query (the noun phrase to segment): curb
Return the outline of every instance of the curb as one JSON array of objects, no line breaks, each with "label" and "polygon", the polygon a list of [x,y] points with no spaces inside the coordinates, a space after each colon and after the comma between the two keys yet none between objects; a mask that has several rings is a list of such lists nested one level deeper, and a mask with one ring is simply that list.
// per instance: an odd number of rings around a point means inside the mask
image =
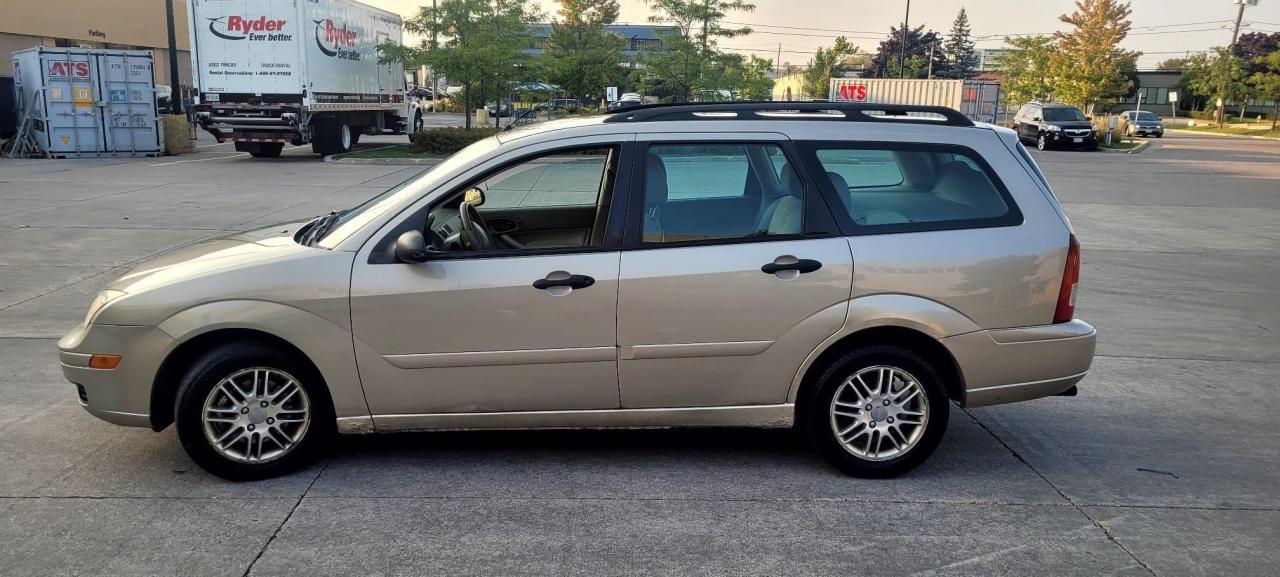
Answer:
[{"label": "curb", "polygon": [[1098,150],[1100,152],[1118,154],[1116,153],[1129,154],[1134,154],[1142,152],[1151,145],[1151,139],[1140,141],[1136,147],[1129,149],[1110,149],[1099,147]]},{"label": "curb", "polygon": [[326,156],[323,162],[330,163],[360,165],[412,166],[417,165],[428,166],[441,162],[442,159],[436,158],[349,158],[335,159],[331,156]]},{"label": "curb", "polygon": [[1261,140],[1278,141],[1280,138],[1254,135],[1246,135],[1223,133],[1216,133],[1182,129],[1174,129],[1166,128],[1166,132],[1173,132],[1181,134],[1203,136]]}]

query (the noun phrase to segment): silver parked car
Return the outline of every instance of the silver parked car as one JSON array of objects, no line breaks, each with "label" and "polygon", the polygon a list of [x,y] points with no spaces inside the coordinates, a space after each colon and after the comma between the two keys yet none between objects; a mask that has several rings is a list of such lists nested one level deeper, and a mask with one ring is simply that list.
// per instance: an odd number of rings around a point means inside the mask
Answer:
[{"label": "silver parked car", "polygon": [[1122,113],[1122,116],[1125,121],[1125,135],[1130,137],[1135,136],[1153,136],[1159,138],[1163,136],[1165,129],[1162,121],[1159,116],[1149,111],[1127,111]]},{"label": "silver parked car", "polygon": [[262,478],[294,469],[327,446],[332,434],[444,429],[752,426],[799,427],[837,468],[850,474],[883,478],[907,471],[924,461],[944,437],[951,402],[967,408],[1072,393],[1091,366],[1096,331],[1073,316],[1080,265],[1079,245],[1047,182],[1012,130],[977,124],[948,108],[823,103],[711,103],[631,108],[614,114],[535,125],[490,137],[355,208],[189,246],[141,264],[97,295],[84,321],[58,342],[62,367],[87,411],[113,423],[161,430],[172,424],[193,461],[230,479]]}]

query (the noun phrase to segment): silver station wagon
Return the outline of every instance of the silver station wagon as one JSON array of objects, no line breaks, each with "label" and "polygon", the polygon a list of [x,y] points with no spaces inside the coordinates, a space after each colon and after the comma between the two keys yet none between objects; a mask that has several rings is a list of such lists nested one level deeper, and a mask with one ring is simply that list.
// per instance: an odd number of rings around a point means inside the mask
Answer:
[{"label": "silver station wagon", "polygon": [[62,367],[87,412],[110,422],[161,430],[173,424],[190,458],[212,473],[235,480],[268,477],[295,469],[330,445],[334,434],[449,429],[660,427],[798,427],[839,471],[882,478],[911,470],[935,451],[947,428],[950,406],[974,407],[1073,393],[1092,363],[1096,331],[1073,316],[1080,265],[1079,244],[1042,173],[1011,130],[978,124],[947,108],[821,103],[715,103],[642,107],[512,130],[472,145],[412,179],[354,208],[188,246],[141,264],[97,295],[84,321],[58,342]]}]

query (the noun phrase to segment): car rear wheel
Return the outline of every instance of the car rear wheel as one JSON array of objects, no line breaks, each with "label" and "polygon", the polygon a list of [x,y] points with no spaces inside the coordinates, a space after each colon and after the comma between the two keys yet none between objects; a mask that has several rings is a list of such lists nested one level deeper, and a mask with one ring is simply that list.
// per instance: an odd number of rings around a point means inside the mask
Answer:
[{"label": "car rear wheel", "polygon": [[188,455],[203,469],[222,478],[239,481],[266,478],[292,472],[309,462],[335,431],[331,402],[318,374],[309,366],[265,344],[241,343],[218,348],[201,357],[184,376],[176,399],[175,422],[179,438]]},{"label": "car rear wheel", "polygon": [[914,469],[928,458],[942,440],[949,418],[949,404],[938,372],[928,360],[908,350],[891,346],[876,346],[856,350],[845,355],[830,365],[818,381],[818,390],[805,402],[803,423],[811,442],[836,468],[849,475],[876,478],[893,477]]}]

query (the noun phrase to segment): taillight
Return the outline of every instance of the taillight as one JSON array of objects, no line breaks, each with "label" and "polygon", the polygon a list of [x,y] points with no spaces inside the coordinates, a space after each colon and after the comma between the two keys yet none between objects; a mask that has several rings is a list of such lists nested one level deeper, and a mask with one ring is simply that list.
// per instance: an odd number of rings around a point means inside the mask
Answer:
[{"label": "taillight", "polygon": [[1054,324],[1070,322],[1073,318],[1076,302],[1076,295],[1080,272],[1080,245],[1073,233],[1069,238],[1069,245],[1065,268],[1053,320]]}]

